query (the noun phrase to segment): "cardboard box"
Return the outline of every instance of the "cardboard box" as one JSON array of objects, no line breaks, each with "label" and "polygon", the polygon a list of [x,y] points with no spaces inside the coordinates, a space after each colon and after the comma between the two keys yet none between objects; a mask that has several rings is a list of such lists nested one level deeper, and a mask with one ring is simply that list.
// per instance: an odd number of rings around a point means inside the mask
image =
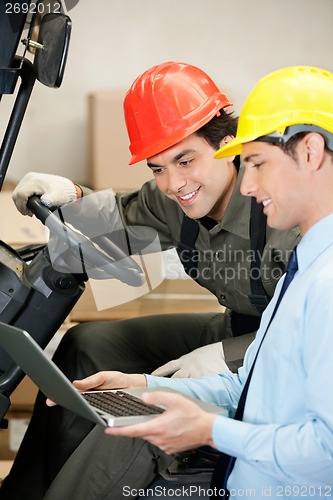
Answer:
[{"label": "cardboard box", "polygon": [[12,199],[12,191],[2,191],[0,194],[0,213],[3,214],[0,221],[0,239],[9,245],[15,248],[22,247],[26,245],[44,243],[48,241],[48,231],[42,223],[38,219],[24,216],[18,212]]},{"label": "cardboard box", "polygon": [[0,479],[2,479],[6,477],[10,471],[11,468],[13,463],[13,460],[0,460]]},{"label": "cardboard box", "polygon": [[156,288],[150,292],[138,298],[117,306],[102,310],[97,309],[91,287],[88,281],[85,291],[72,311],[70,315],[71,320],[76,322],[106,320],[114,320],[138,317],[155,314],[188,313],[224,312],[224,308],[219,304],[215,296],[192,280],[176,279],[166,279]]},{"label": "cardboard box", "polygon": [[100,190],[112,187],[116,191],[125,191],[134,190],[141,187],[143,183],[154,177],[144,161],[132,166],[127,165],[130,159],[129,142],[123,114],[123,101],[126,91],[120,90],[104,90],[92,93],[88,97],[88,137],[89,159],[89,186],[95,190]]},{"label": "cardboard box", "polygon": [[8,420],[8,429],[0,429],[0,460],[10,460],[14,459],[18,450],[30,421],[32,413],[28,411],[11,411],[7,413],[6,417]]},{"label": "cardboard box", "polygon": [[14,391],[10,397],[11,404],[10,411],[31,411],[34,405],[38,390],[36,386],[29,377],[25,376],[21,383],[19,385]]}]

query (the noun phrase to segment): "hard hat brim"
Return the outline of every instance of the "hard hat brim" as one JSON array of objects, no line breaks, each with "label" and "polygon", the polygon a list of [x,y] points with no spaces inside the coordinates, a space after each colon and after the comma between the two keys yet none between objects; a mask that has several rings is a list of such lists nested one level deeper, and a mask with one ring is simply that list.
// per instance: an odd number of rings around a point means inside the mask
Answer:
[{"label": "hard hat brim", "polygon": [[231,156],[236,156],[241,154],[242,150],[242,143],[239,138],[236,137],[230,141],[225,145],[215,152],[214,157],[216,159],[225,158]]}]

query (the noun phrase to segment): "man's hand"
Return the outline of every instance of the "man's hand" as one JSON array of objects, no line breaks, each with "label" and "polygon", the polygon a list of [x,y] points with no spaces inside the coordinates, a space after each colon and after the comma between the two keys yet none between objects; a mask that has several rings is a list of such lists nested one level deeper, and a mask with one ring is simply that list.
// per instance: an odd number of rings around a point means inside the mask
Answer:
[{"label": "man's hand", "polygon": [[83,379],[79,380],[74,380],[73,385],[80,391],[94,390],[98,390],[119,389],[131,387],[147,387],[146,377],[142,374],[129,374],[117,371],[102,371],[97,373]]},{"label": "man's hand", "polygon": [[47,206],[57,207],[75,200],[81,195],[75,184],[69,179],[55,175],[30,172],[24,176],[13,191],[13,200],[18,210],[24,215],[32,216],[31,212],[27,207],[27,202],[30,197],[34,195],[41,195],[41,201]]},{"label": "man's hand", "polygon": [[229,369],[224,360],[224,356],[222,342],[208,345],[198,348],[193,351],[167,363],[154,371],[151,375],[162,376],[172,376],[172,378],[197,378],[205,375],[224,372],[229,370]]},{"label": "man's hand", "polygon": [[[116,371],[102,371],[82,379],[73,381],[73,385],[80,391],[97,390],[120,389],[131,387],[147,387],[146,377],[142,374],[128,374]],[[45,403],[49,406],[54,406],[57,404],[48,398]]]},{"label": "man's hand", "polygon": [[117,436],[139,437],[148,441],[168,454],[196,448],[205,445],[213,446],[212,435],[212,429],[213,423],[217,416],[216,414],[206,412],[193,402],[178,394],[172,394],[161,391],[156,391],[143,394],[143,399],[145,403],[164,406],[167,408],[163,414],[144,423],[129,426],[106,428],[105,432],[110,435]]}]

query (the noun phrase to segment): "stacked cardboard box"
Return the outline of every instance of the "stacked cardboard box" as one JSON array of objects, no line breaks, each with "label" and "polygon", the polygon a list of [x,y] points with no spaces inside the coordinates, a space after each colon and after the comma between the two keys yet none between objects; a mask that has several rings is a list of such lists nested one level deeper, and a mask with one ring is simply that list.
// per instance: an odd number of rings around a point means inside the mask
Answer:
[{"label": "stacked cardboard box", "polygon": [[127,165],[130,159],[129,142],[125,125],[123,113],[123,99],[125,95],[125,91],[119,90],[104,90],[95,92],[88,96],[88,134],[90,175],[89,182],[90,186],[95,190],[102,190],[107,188],[111,188],[116,191],[129,190],[137,189],[147,180],[152,178],[152,174],[146,165],[144,161],[132,166]]},{"label": "stacked cardboard box", "polygon": [[0,460],[10,460],[14,458],[21,442],[30,420],[34,403],[37,393],[37,388],[33,382],[27,377],[25,377],[19,386],[13,393],[10,398],[11,402],[10,408],[5,417],[8,421],[8,429],[0,429]]},{"label": "stacked cardboard box", "polygon": [[8,421],[8,429],[0,429],[0,461],[8,461],[14,459],[25,433],[31,418],[31,411],[25,411],[23,410],[19,411],[11,410],[6,414],[6,418]]}]

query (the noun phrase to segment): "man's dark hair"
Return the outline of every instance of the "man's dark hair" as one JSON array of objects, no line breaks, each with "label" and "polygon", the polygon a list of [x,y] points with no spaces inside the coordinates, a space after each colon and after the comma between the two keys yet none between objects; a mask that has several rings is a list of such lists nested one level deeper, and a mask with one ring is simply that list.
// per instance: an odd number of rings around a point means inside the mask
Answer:
[{"label": "man's dark hair", "polygon": [[227,113],[221,108],[219,116],[214,116],[210,121],[194,133],[201,137],[203,137],[210,146],[217,151],[220,147],[221,140],[225,137],[229,135],[236,136],[238,118],[233,115],[233,113]]},{"label": "man's dark hair", "polygon": [[[296,149],[298,144],[309,132],[304,131],[306,132],[300,132],[292,136],[286,143],[282,144],[276,143],[272,143],[272,145],[279,147],[282,151],[296,161],[297,159],[297,154]],[[332,161],[333,159],[333,151],[332,151],[327,147],[326,140],[325,142],[325,151],[326,151],[330,154]]]}]

